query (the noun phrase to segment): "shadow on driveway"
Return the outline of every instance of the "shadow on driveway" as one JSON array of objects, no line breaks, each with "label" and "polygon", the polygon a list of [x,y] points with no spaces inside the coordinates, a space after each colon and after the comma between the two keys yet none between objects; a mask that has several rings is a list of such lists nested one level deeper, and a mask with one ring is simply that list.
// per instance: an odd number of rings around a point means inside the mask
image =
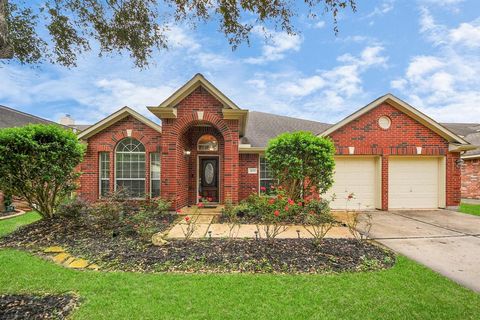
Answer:
[{"label": "shadow on driveway", "polygon": [[376,212],[372,214],[373,218],[373,223],[371,231],[371,238],[396,251],[473,290],[480,292],[480,217],[446,210],[411,210],[405,211]]}]

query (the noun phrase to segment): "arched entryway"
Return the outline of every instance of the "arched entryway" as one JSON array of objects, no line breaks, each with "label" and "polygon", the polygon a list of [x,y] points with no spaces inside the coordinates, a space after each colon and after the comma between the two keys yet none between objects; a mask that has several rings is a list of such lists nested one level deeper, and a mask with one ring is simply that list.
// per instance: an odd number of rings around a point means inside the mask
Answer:
[{"label": "arched entryway", "polygon": [[179,138],[178,146],[182,150],[183,156],[178,167],[178,174],[186,183],[180,183],[178,187],[180,195],[187,194],[187,205],[193,205],[197,204],[200,198],[204,198],[211,202],[218,203],[222,203],[224,199],[223,189],[224,185],[224,173],[223,169],[224,161],[225,139],[219,130],[215,127],[207,123],[202,123],[198,124],[191,124],[182,134]]}]

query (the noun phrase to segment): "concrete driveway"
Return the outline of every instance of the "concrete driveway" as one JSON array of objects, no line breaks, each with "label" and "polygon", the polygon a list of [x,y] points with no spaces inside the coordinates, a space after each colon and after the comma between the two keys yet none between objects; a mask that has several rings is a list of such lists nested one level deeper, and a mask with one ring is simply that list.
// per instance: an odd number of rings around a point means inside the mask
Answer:
[{"label": "concrete driveway", "polygon": [[463,285],[480,293],[480,217],[446,210],[416,210],[414,211],[401,211],[379,212],[373,213],[373,225],[371,231],[371,237],[389,248],[406,256]]}]

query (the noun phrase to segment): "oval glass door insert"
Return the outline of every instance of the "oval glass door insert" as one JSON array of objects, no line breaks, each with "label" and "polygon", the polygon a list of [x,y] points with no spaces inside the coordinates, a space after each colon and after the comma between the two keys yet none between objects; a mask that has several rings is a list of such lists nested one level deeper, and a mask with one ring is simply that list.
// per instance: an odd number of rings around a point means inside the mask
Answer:
[{"label": "oval glass door insert", "polygon": [[214,177],[214,168],[212,164],[213,163],[207,163],[205,167],[204,173],[206,185],[207,184],[209,185],[212,184]]}]

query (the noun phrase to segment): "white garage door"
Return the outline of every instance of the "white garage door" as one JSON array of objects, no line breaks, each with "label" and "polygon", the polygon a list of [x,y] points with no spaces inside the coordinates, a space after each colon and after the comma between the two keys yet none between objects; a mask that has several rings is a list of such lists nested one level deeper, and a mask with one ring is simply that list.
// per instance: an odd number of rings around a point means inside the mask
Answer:
[{"label": "white garage door", "polygon": [[390,158],[389,163],[389,209],[418,208],[439,208],[439,164],[440,162],[438,158]]},{"label": "white garage door", "polygon": [[335,160],[336,163],[333,187],[328,192],[327,196],[336,195],[336,199],[331,204],[331,209],[345,209],[347,204],[346,199],[350,193],[355,193],[355,198],[348,202],[348,209],[375,209],[376,197],[376,163],[375,158],[371,157],[359,158],[361,157],[336,157]]}]

